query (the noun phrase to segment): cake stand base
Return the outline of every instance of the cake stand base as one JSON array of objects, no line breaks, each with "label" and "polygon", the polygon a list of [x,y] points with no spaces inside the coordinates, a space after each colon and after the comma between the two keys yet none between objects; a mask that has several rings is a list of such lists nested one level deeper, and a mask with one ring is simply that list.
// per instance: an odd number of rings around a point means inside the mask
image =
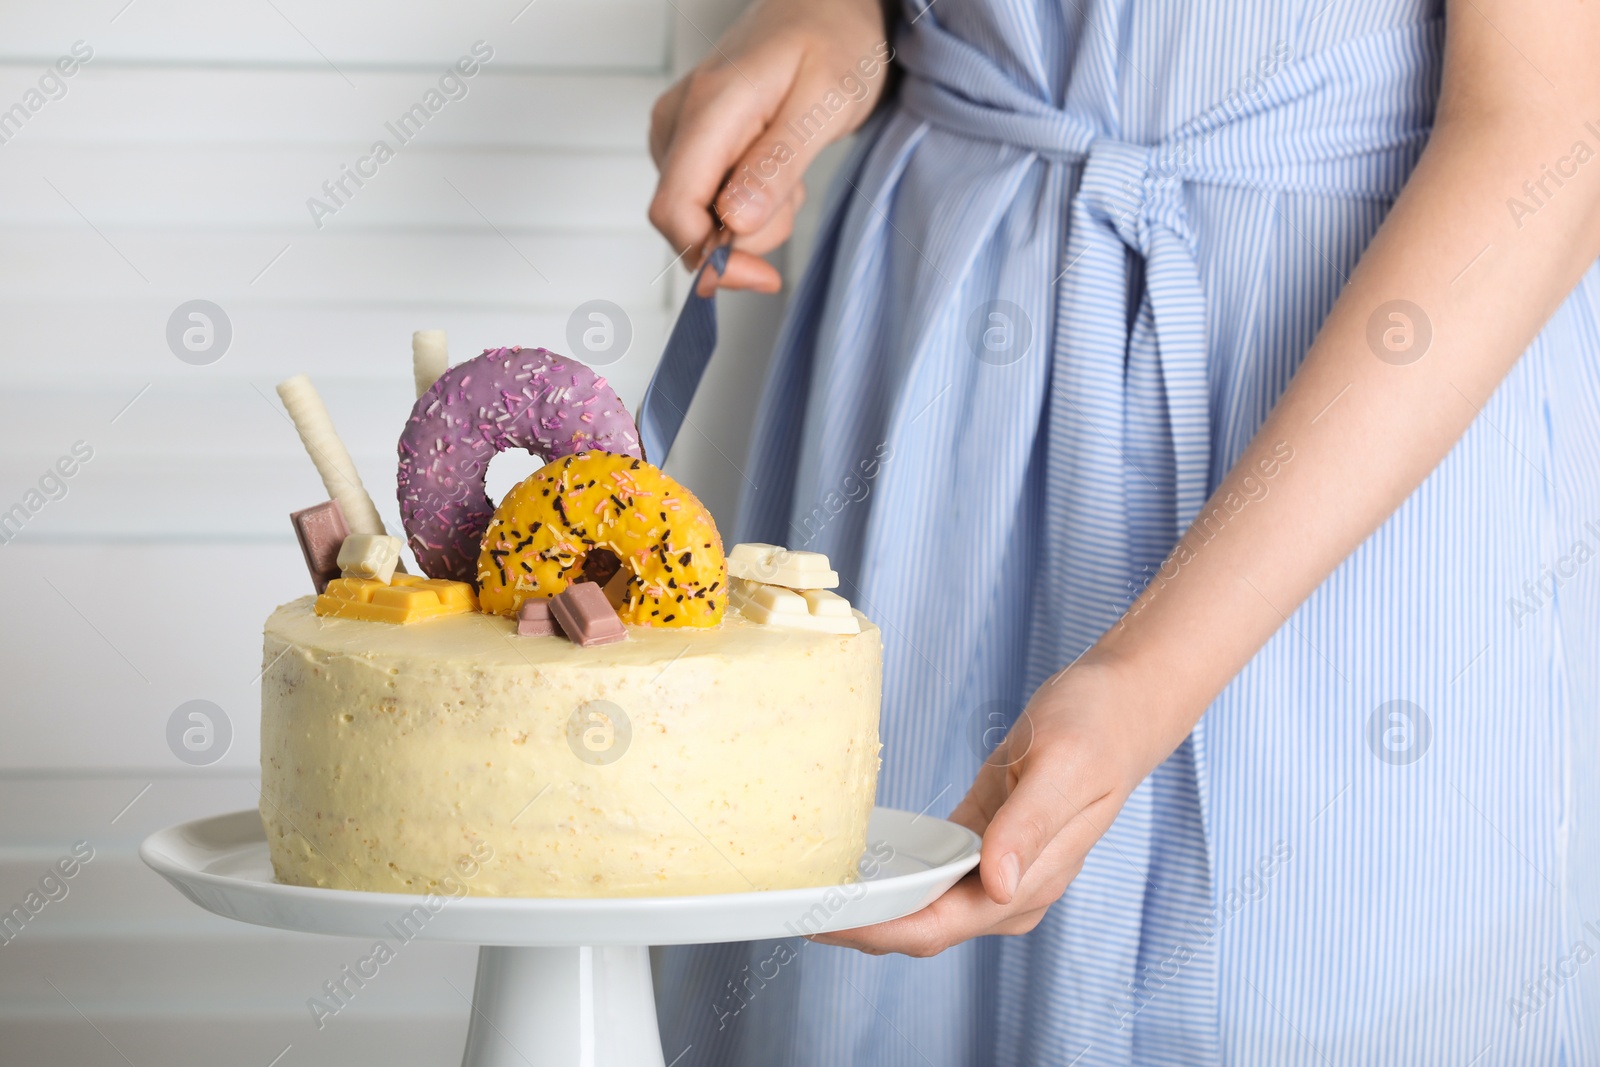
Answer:
[{"label": "cake stand base", "polygon": [[657,1026],[648,949],[642,946],[553,948],[482,946],[479,955],[470,1026],[462,1066],[471,1067],[666,1067]]}]

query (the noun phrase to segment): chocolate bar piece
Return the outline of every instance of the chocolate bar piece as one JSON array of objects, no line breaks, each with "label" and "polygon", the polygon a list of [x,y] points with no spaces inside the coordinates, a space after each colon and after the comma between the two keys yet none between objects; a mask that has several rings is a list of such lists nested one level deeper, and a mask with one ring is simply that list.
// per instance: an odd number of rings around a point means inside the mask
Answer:
[{"label": "chocolate bar piece", "polygon": [[517,634],[525,636],[556,636],[560,634],[551,612],[550,600],[542,597],[531,597],[523,601],[519,611],[518,617]]},{"label": "chocolate bar piece", "polygon": [[329,582],[325,592],[313,603],[316,615],[395,624],[406,624],[449,615],[473,612],[477,607],[476,597],[469,583],[440,579],[425,579],[397,572],[388,584],[375,578],[341,577]]},{"label": "chocolate bar piece", "polygon": [[556,622],[569,639],[581,646],[603,645],[623,640],[626,636],[625,627],[600,586],[591,582],[581,582],[570,585],[550,601],[550,608]]},{"label": "chocolate bar piece", "polygon": [[339,503],[330,500],[309,508],[291,513],[290,517],[317,594],[323,593],[331,580],[341,577],[338,556],[342,545],[350,533]]}]

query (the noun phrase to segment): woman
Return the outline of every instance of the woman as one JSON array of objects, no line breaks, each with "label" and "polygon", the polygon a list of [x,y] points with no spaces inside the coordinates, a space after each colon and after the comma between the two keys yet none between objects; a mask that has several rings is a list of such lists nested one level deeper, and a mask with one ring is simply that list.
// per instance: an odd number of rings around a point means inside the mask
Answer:
[{"label": "woman", "polygon": [[[651,142],[663,175],[650,217],[678,249],[699,249],[713,231],[712,202],[735,237],[723,284],[771,291],[778,276],[756,257],[786,239],[815,151],[867,119],[885,82],[850,91],[887,32],[902,73],[837,182],[810,271],[796,293],[758,420],[740,537],[825,550],[886,636],[883,805],[945,813],[984,835],[981,868],[921,914],[804,943],[724,946],[673,954],[661,977],[667,1054],[713,1064],[1600,1063],[1600,887],[1599,662],[1600,424],[1600,5],[1566,2],[1534,12],[1502,0],[1379,0],[1373,3],[909,0],[887,28],[871,0],[762,0],[657,105]],[[868,493],[820,511],[877,456]],[[990,742],[1026,702],[1026,713],[992,755]]]}]

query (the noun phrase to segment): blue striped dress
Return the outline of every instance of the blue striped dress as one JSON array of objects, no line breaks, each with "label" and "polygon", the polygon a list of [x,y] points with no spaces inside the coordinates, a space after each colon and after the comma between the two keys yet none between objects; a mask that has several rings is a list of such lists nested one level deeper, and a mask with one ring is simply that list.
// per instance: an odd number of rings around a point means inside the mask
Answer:
[{"label": "blue striped dress", "polygon": [[[1417,159],[1430,129],[1442,62],[1443,14],[1432,0],[909,0],[894,45],[906,76],[837,180],[813,264],[795,295],[757,422],[740,537],[826,551],[886,638],[881,804],[944,815],[962,797],[998,732],[1046,675],[1071,661],[1126,609],[1271,410]],[[1600,272],[1588,273],[1449,455],[1390,520],[1319,588],[1209,709],[1191,736],[1133,795],[1063,898],[1030,935],[979,939],[927,960],[865,955],[797,940],[668,951],[658,965],[666,1057],[710,1065],[1513,1064],[1600,1064],[1600,561]],[[1272,491],[1265,471],[1242,508]]]}]

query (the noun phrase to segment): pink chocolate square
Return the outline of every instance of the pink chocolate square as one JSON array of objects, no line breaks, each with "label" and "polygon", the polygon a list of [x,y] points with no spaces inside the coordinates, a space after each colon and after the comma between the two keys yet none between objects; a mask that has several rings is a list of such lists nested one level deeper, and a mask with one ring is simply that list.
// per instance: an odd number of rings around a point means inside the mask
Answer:
[{"label": "pink chocolate square", "polygon": [[349,532],[342,510],[336,501],[330,500],[315,506],[291,513],[290,517],[317,594],[324,592],[329,581],[340,576],[337,558],[341,547]]},{"label": "pink chocolate square", "polygon": [[556,636],[561,633],[551,613],[550,600],[540,597],[531,597],[523,602],[519,610],[517,631],[520,636]]},{"label": "pink chocolate square", "polygon": [[569,638],[581,646],[603,645],[623,640],[626,636],[625,627],[605,595],[601,586],[592,582],[579,582],[571,585],[550,601],[550,609],[556,622]]}]

